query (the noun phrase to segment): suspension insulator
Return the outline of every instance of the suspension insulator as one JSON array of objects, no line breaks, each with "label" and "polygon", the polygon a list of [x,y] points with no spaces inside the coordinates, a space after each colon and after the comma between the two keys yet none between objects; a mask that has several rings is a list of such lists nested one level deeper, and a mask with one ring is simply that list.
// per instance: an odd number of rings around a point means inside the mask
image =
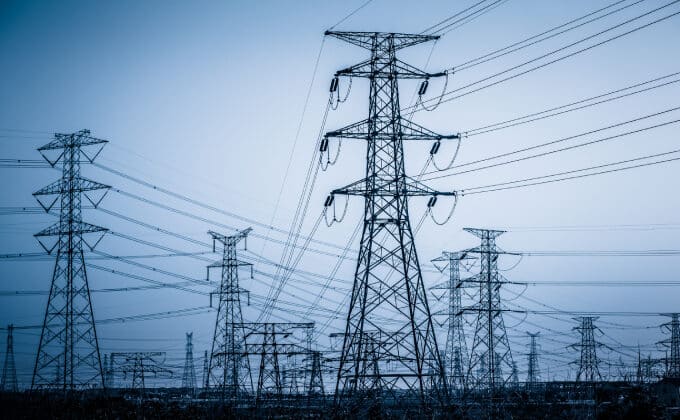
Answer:
[{"label": "suspension insulator", "polygon": [[328,195],[324,203],[324,207],[328,207],[332,205],[334,200],[334,195]]},{"label": "suspension insulator", "polygon": [[421,84],[419,88],[418,95],[421,96],[425,94],[427,90],[429,83],[429,81],[428,80],[424,80]]},{"label": "suspension insulator", "polygon": [[439,140],[432,145],[430,152],[431,155],[434,155],[438,153],[439,149],[440,149],[441,143]]},{"label": "suspension insulator", "polygon": [[329,142],[327,137],[324,137],[321,142],[320,144],[319,151],[322,152],[322,153],[327,151]]},{"label": "suspension insulator", "polygon": [[437,201],[437,197],[435,196],[431,196],[427,204],[427,207],[430,208],[434,207]]},{"label": "suspension insulator", "polygon": [[331,82],[329,91],[332,93],[336,91],[338,87],[339,81],[338,77],[334,77]]}]

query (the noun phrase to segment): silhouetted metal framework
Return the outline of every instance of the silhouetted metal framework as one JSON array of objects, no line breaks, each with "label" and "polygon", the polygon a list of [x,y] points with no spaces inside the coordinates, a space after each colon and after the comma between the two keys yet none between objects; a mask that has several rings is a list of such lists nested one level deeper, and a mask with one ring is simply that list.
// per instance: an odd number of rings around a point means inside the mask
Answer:
[{"label": "silhouetted metal framework", "polygon": [[322,360],[322,353],[319,351],[312,351],[310,356],[311,360],[311,366],[309,378],[309,383],[307,389],[308,394],[310,397],[313,396],[323,397],[325,394],[325,390],[323,381]]},{"label": "silhouetted metal framework", "polygon": [[0,385],[0,390],[10,392],[18,392],[18,385],[16,371],[16,367],[14,355],[13,333],[14,326],[11,324],[7,326],[7,341],[5,357]]},{"label": "silhouetted metal framework", "polygon": [[[371,57],[360,63],[336,72],[336,77],[365,77],[370,81],[369,118],[326,134],[326,138],[351,138],[367,140],[366,169],[365,178],[332,192],[327,204],[331,204],[334,194],[364,196],[365,208],[364,223],[353,287],[350,300],[336,386],[336,401],[375,389],[410,390],[423,402],[433,374],[443,376],[443,364],[440,357],[408,214],[408,196],[456,195],[452,192],[438,192],[407,176],[405,172],[403,140],[435,140],[459,138],[455,135],[446,136],[435,133],[400,116],[398,79],[426,79],[445,75],[426,73],[397,59],[396,52],[401,49],[425,42],[437,40],[437,36],[368,32],[329,32],[325,34],[369,50]],[[394,360],[393,368],[376,378],[368,362],[376,355],[380,364],[384,358]],[[382,331],[382,339],[374,351],[367,344],[365,333],[370,330]],[[394,327],[388,334],[380,316],[389,316]],[[437,392],[446,393],[446,385]]]},{"label": "silhouetted metal framework", "polygon": [[662,329],[671,335],[669,338],[660,342],[661,344],[669,349],[669,354],[666,358],[666,368],[665,377],[671,379],[680,379],[680,321],[678,312],[669,315],[672,321],[662,324]]},{"label": "silhouetted metal framework", "polygon": [[193,344],[192,342],[193,332],[189,333],[186,333],[185,361],[182,379],[182,387],[184,390],[189,392],[193,395],[195,391],[196,387],[196,377],[193,354]]},{"label": "silhouetted metal framework", "polygon": [[486,390],[492,396],[512,379],[513,361],[511,350],[505,327],[502,312],[500,290],[505,279],[498,271],[497,264],[498,256],[505,253],[496,246],[496,238],[506,232],[495,230],[466,228],[465,230],[481,239],[480,246],[464,251],[470,254],[478,254],[481,268],[478,275],[465,280],[468,283],[478,284],[478,303],[463,311],[476,313],[475,332],[467,374],[468,378],[468,387],[477,390]]},{"label": "silhouetted metal framework", "polygon": [[[107,142],[90,136],[88,129],[70,134],[55,134],[53,141],[37,149],[51,166],[62,163],[62,175],[61,179],[33,193],[47,213],[59,202],[59,222],[34,235],[49,254],[56,249],[56,260],[32,380],[32,388],[60,389],[64,392],[82,388],[104,387],[104,379],[83,252],[83,243],[93,250],[108,229],[83,222],[81,200],[83,196],[96,208],[110,187],[80,176],[81,162],[93,162]],[[53,244],[47,244],[50,237],[58,238]]]},{"label": "silhouetted metal framework", "polygon": [[251,264],[238,260],[236,247],[239,242],[246,239],[252,229],[248,228],[233,235],[227,236],[211,231],[209,233],[213,239],[213,251],[217,242],[223,245],[222,260],[208,266],[208,277],[211,268],[221,268],[221,282],[217,293],[218,297],[218,307],[211,352],[208,362],[208,373],[206,381],[206,387],[217,389],[225,399],[234,399],[252,390],[252,380],[249,360],[246,354],[245,336],[246,332],[243,325],[240,295],[248,292],[239,286],[239,268],[245,266],[252,266]]},{"label": "silhouetted metal framework", "polygon": [[461,298],[461,294],[464,283],[461,279],[460,270],[461,261],[468,260],[474,258],[465,252],[450,252],[444,251],[440,257],[432,260],[435,266],[443,273],[448,268],[448,280],[444,283],[433,286],[432,290],[446,290],[448,301],[446,316],[447,316],[447,336],[444,357],[445,370],[449,388],[455,392],[463,391],[466,387],[466,368],[469,358],[463,325],[463,314]]},{"label": "silhouetted metal framework", "polygon": [[305,346],[291,341],[294,330],[309,330],[314,328],[314,323],[246,323],[242,325],[247,329],[245,353],[248,356],[259,356],[259,369],[256,396],[256,401],[260,403],[266,401],[276,401],[282,397],[284,389],[280,356],[310,355],[310,350]]},{"label": "silhouetted metal framework", "polygon": [[528,391],[534,391],[536,388],[540,380],[540,374],[538,358],[538,354],[539,348],[537,342],[537,338],[540,334],[540,332],[531,333],[527,331],[527,333],[530,338],[529,352],[528,359],[528,366],[526,386]]},{"label": "silhouetted metal framework", "polygon": [[150,375],[156,377],[159,375],[172,375],[172,370],[163,367],[166,355],[166,352],[115,352],[110,355],[112,364],[117,363],[119,371],[123,374],[126,380],[129,374],[131,377],[131,389],[138,390],[143,392],[146,388],[146,378]]},{"label": "silhouetted metal framework", "polygon": [[593,323],[600,317],[588,316],[573,318],[581,324],[573,329],[580,332],[581,339],[579,343],[571,345],[573,347],[580,350],[580,358],[577,364],[578,366],[576,381],[581,381],[589,383],[602,379],[599,369],[599,360],[596,349],[600,344],[595,339],[595,332],[597,329]]}]

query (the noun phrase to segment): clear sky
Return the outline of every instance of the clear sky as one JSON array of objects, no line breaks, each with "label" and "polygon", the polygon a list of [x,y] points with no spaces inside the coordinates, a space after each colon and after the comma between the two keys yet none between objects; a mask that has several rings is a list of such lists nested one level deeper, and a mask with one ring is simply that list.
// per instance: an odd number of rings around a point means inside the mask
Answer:
[{"label": "clear sky", "polygon": [[[344,20],[365,1],[191,1],[47,2],[49,1],[0,1],[0,147],[2,159],[40,159],[35,149],[50,140],[52,132],[70,132],[85,128],[110,141],[97,163],[283,231],[290,230],[328,101],[328,85],[335,71],[366,59],[368,52],[333,39],[323,40],[323,32],[342,20],[335,30],[420,32],[476,2],[470,0],[417,2],[373,0]],[[443,280],[428,262],[443,250],[459,250],[477,243],[462,227],[498,227],[510,230],[497,241],[504,250],[521,252],[570,251],[637,251],[678,249],[678,162],[667,163],[585,178],[461,197],[451,222],[440,227],[427,218],[415,237],[428,286]],[[439,133],[461,132],[551,108],[680,71],[676,42],[680,37],[680,16],[675,16],[543,68],[414,114],[413,120]],[[229,228],[255,228],[243,258],[281,261],[286,234],[171,198],[96,167],[83,168],[85,176],[217,223],[196,220],[111,192],[98,210],[85,210],[85,220],[127,235],[186,252],[208,252],[200,246],[111,216],[115,212],[208,243],[208,229],[229,233]],[[401,59],[431,72],[448,69],[611,4],[614,0],[508,0],[472,21],[445,34],[436,44],[424,44],[402,52]],[[678,107],[680,82],[556,117],[467,138],[461,143],[458,164],[570,136]],[[547,156],[431,181],[440,190],[457,190],[595,166],[679,149],[675,123]],[[503,256],[499,264],[508,279],[519,282],[673,282],[680,267],[677,256],[560,256]],[[508,286],[504,291],[508,309],[548,309],[545,305],[567,311],[626,311],[663,313],[678,311],[678,287],[597,287],[591,286]],[[148,321],[102,323],[98,328],[103,352],[148,349],[168,351],[168,364],[182,366],[185,332],[193,331],[196,360],[211,343],[215,312],[206,310],[196,315]],[[343,299],[352,283],[354,260],[346,260],[310,314],[324,280],[295,272],[285,286],[271,321],[309,319],[329,326],[320,332],[319,349],[329,348],[328,334],[343,327]],[[610,11],[628,5],[624,10],[532,46],[449,76],[447,91],[453,91],[673,2],[624,0]],[[568,376],[566,363],[577,356],[563,345],[579,340],[570,313],[549,316],[507,314],[506,323],[520,371],[526,363],[526,331],[543,330],[544,366],[559,378]],[[96,320],[207,306],[208,297],[172,289],[92,294]],[[603,317],[600,326],[610,347],[624,342],[624,355],[603,349],[603,359],[630,361],[637,345],[660,358],[661,317]],[[343,142],[338,163],[317,176],[302,231],[306,235],[320,215],[327,192],[363,177],[365,143]],[[3,180],[0,207],[36,207],[31,193],[58,178],[58,170],[0,167]],[[32,235],[55,221],[49,214],[0,215],[0,254],[41,251]],[[53,261],[0,260],[0,291],[46,291],[49,287]],[[0,324],[27,326],[41,324],[47,296],[0,296]],[[332,130],[366,117],[368,83],[354,79],[347,101],[329,113],[324,130]],[[243,310],[247,320],[256,320],[273,282],[276,266],[259,262],[253,280],[244,270],[241,284],[253,293],[251,305]],[[680,3],[672,5],[509,73],[515,74],[679,11]],[[361,199],[352,199],[343,223],[319,227],[313,238],[345,247],[362,215]],[[18,330],[14,339],[21,385],[29,384],[40,330]],[[146,258],[141,262],[195,279],[205,279],[205,261],[189,257]],[[670,112],[567,142],[565,147],[675,120],[680,112]],[[97,249],[113,255],[144,255],[168,253],[109,234]],[[327,277],[338,258],[307,251],[296,268]],[[90,268],[91,289],[142,285],[139,281]],[[180,280],[117,261],[93,259],[91,263],[174,284]],[[414,177],[427,161],[429,144],[407,144],[406,167]],[[400,84],[402,108],[412,103],[417,82]],[[426,199],[413,199],[410,206],[414,226],[426,208]],[[436,157],[441,167],[452,154],[456,144],[446,144]],[[432,80],[425,99],[440,94],[444,80]],[[434,210],[437,218],[445,217],[450,203],[443,199]],[[336,255],[342,250],[314,243],[309,247]],[[339,90],[344,94],[349,82],[342,79]],[[436,311],[443,308],[443,302],[431,302]],[[173,382],[182,379],[178,368]]]}]

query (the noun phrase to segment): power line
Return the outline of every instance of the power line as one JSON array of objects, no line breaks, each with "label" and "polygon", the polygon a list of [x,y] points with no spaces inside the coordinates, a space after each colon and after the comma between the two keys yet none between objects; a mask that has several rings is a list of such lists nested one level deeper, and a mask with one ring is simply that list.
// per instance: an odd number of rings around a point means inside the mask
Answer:
[{"label": "power line", "polygon": [[465,137],[469,137],[496,131],[541,120],[565,114],[571,112],[610,102],[671,85],[680,82],[680,78],[653,86],[594,102],[569,109],[564,109],[577,105],[608,96],[638,87],[661,80],[678,75],[680,72],[676,72],[668,75],[626,87],[559,106],[542,111],[533,113],[469,130],[464,132]]},{"label": "power line", "polygon": [[[603,45],[646,28],[680,14],[680,11],[667,15],[648,23],[641,25],[623,33],[613,36],[604,40],[544,63],[496,81],[487,84],[466,92],[453,96],[451,95],[507,73],[557,53],[606,32],[614,29],[676,3],[680,0],[676,0],[644,14],[635,17],[629,20],[583,39],[512,67],[484,78],[447,92],[441,95],[444,99],[437,97],[423,101],[423,103],[442,103],[451,101],[499,84],[529,73]],[[402,109],[403,112],[408,111],[416,106]]]}]

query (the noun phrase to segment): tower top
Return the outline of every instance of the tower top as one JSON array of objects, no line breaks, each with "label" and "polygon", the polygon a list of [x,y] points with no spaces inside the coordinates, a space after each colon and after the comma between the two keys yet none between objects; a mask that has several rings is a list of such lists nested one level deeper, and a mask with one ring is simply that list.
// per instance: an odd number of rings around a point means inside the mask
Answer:
[{"label": "tower top", "polygon": [[422,43],[432,41],[436,41],[440,37],[435,35],[408,34],[402,33],[378,32],[361,32],[339,31],[326,31],[323,35],[333,37],[355,45],[370,50],[386,42],[392,40],[394,50],[398,50]]}]

